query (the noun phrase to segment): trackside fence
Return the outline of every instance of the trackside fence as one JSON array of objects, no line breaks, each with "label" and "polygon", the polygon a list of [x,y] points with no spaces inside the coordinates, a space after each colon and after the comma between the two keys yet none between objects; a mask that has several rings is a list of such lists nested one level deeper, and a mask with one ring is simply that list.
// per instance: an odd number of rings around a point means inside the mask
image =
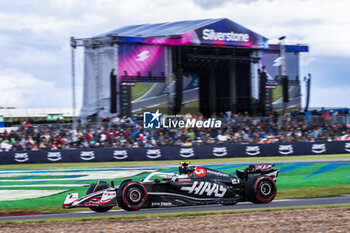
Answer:
[{"label": "trackside fence", "polygon": [[337,141],[335,142],[300,142],[282,143],[260,144],[229,144],[209,145],[191,146],[187,147],[179,146],[170,146],[146,148],[100,148],[90,149],[58,150],[22,151],[14,151],[0,152],[0,164],[42,163],[83,162],[105,162],[128,161],[175,160],[198,159],[228,158],[241,157],[279,156],[302,155],[340,154],[350,153],[350,141]]}]

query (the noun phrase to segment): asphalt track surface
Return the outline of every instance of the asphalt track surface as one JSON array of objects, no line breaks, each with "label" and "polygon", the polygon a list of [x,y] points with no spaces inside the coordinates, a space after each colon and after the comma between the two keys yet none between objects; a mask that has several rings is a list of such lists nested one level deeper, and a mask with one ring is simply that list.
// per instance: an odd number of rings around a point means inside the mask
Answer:
[{"label": "asphalt track surface", "polygon": [[230,205],[226,206],[222,205],[211,205],[179,207],[158,208],[142,209],[137,211],[112,210],[105,213],[96,213],[92,211],[74,212],[51,214],[21,215],[13,216],[1,216],[0,221],[18,220],[39,219],[69,218],[76,217],[108,216],[144,214],[170,213],[183,212],[215,211],[226,210],[240,210],[251,209],[274,208],[283,207],[306,206],[320,205],[341,204],[350,204],[350,195],[343,196],[303,199],[298,199],[276,200],[268,204],[256,204],[245,202],[239,203],[235,205]]}]

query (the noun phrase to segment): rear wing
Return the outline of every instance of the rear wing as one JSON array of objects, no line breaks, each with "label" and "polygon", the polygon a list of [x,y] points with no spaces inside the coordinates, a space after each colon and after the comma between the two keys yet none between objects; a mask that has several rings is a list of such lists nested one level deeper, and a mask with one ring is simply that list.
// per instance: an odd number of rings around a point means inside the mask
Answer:
[{"label": "rear wing", "polygon": [[277,178],[279,170],[277,169],[273,169],[273,168],[275,164],[267,164],[253,165],[254,164],[250,165],[245,169],[243,170],[236,170],[236,173],[238,177],[245,180],[249,178],[249,177],[253,175],[258,174],[269,176],[275,181],[277,180]]}]

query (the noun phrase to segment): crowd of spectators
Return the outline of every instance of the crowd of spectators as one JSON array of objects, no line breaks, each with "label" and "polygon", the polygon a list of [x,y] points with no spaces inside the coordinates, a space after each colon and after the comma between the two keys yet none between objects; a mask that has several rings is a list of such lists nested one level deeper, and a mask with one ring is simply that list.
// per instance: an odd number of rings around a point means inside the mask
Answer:
[{"label": "crowd of spectators", "polygon": [[[117,148],[140,147],[155,147],[169,145],[176,145],[187,146],[209,144],[222,144],[226,143],[251,144],[288,142],[341,141],[350,140],[350,130],[345,119],[338,120],[330,119],[330,116],[320,115],[304,116],[301,114],[281,117],[273,114],[269,117],[256,118],[245,115],[235,115],[228,117],[223,116],[218,117],[222,122],[222,128],[187,128],[165,129],[143,129],[141,116],[135,115],[131,118],[122,118],[116,117],[112,119],[105,119],[99,123],[88,123],[83,126],[80,124],[73,130],[72,123],[64,124],[60,123],[46,124],[33,124],[27,120],[20,126],[0,131],[0,151],[23,150],[49,150],[95,148]],[[202,118],[202,116],[190,116],[197,118]]]}]

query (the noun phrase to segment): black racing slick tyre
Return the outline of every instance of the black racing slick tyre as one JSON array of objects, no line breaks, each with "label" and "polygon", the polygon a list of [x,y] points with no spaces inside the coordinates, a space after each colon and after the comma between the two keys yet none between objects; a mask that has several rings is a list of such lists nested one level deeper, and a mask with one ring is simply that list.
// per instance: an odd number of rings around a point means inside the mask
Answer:
[{"label": "black racing slick tyre", "polygon": [[[93,192],[99,191],[100,190],[107,189],[108,187],[107,183],[102,181],[102,182],[91,184],[89,188],[86,193],[86,195],[91,194]],[[88,207],[93,211],[98,212],[106,212],[113,208],[113,206],[106,207],[96,206],[92,206]],[[96,186],[97,184],[97,188]]]},{"label": "black racing slick tyre", "polygon": [[245,189],[247,200],[256,204],[267,203],[271,202],[275,197],[277,192],[277,188],[276,184],[272,178],[267,176],[259,175],[261,176],[254,176],[249,179],[246,184]]},{"label": "black racing slick tyre", "polygon": [[125,210],[132,211],[141,209],[145,204],[147,200],[148,196],[146,188],[141,184],[137,182],[133,181],[122,183],[117,192],[116,200],[117,199],[118,206]]}]

